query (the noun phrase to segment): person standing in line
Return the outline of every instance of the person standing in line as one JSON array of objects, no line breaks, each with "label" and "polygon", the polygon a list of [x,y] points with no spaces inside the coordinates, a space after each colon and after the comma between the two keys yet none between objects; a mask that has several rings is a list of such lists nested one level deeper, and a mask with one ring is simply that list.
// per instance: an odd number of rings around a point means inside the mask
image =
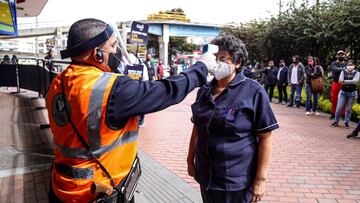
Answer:
[{"label": "person standing in line", "polygon": [[288,68],[285,63],[285,60],[281,59],[279,63],[279,70],[277,76],[278,84],[277,84],[279,99],[279,104],[282,103],[280,104],[286,105],[288,101],[287,89],[288,83],[287,77],[288,73]]},{"label": "person standing in line", "polygon": [[293,107],[294,103],[294,96],[296,90],[296,94],[295,103],[297,108],[300,108],[301,100],[302,85],[304,84],[305,76],[305,69],[304,65],[300,62],[300,58],[298,55],[294,55],[292,58],[293,63],[290,65],[288,73],[288,82],[290,85],[290,100],[288,105],[286,106],[291,107]]},{"label": "person standing in line", "polygon": [[146,54],[146,59],[144,63],[147,68],[148,76],[149,80],[151,81],[156,80],[155,68],[154,67],[153,63],[151,61],[152,57],[153,56],[149,53]]},{"label": "person standing in line", "polygon": [[242,67],[242,70],[241,70],[244,76],[249,78],[252,79],[254,78],[254,71],[251,70],[253,70],[251,66],[251,62],[250,61],[246,61],[248,62]]},{"label": "person standing in line", "polygon": [[277,76],[278,70],[274,65],[274,61],[272,60],[270,60],[268,64],[268,67],[264,70],[265,80],[265,91],[268,93],[269,97],[269,101],[272,102],[273,95],[274,89],[277,83]]},{"label": "person standing in line", "polygon": [[262,84],[262,73],[263,71],[261,63],[259,63],[257,62],[254,68],[253,70],[252,68],[252,71],[254,75],[253,79],[261,84]]},{"label": "person standing in line", "polygon": [[171,61],[170,64],[170,76],[178,75],[177,74],[177,65],[173,62],[175,61]]},{"label": "person standing in line", "polygon": [[336,109],[335,114],[335,120],[331,125],[334,127],[339,127],[340,114],[345,104],[345,119],[344,117],[345,128],[349,128],[349,122],[351,117],[352,111],[352,106],[358,97],[356,85],[358,82],[360,77],[360,73],[356,70],[355,65],[353,60],[349,60],[347,63],[347,66],[345,70],[344,70],[340,73],[338,81],[342,86],[338,96],[338,100]]},{"label": "person standing in line", "polygon": [[306,90],[306,115],[310,115],[313,114],[319,116],[320,114],[317,110],[318,105],[319,93],[320,92],[315,92],[313,91],[311,81],[320,77],[323,77],[324,73],[323,68],[319,65],[319,61],[316,57],[310,56],[308,56],[307,61],[307,65],[305,69],[306,75],[306,82],[305,86]]},{"label": "person standing in line", "polygon": [[[345,58],[346,60],[346,54],[344,51],[340,50],[337,53],[336,57],[337,59],[336,61],[332,62],[331,67],[332,78],[333,80],[331,86],[331,114],[330,119],[334,119],[335,117],[336,107],[337,109],[338,96],[341,89],[341,85],[338,80],[339,80],[340,73],[345,69],[346,69],[347,64]],[[344,115],[345,110],[343,108],[341,115]]]}]

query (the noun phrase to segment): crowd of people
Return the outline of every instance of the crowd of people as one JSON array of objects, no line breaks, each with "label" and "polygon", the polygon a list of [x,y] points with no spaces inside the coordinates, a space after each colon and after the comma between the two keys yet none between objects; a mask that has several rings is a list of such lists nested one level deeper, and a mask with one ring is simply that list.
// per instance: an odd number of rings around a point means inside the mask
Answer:
[{"label": "crowd of people", "polygon": [[13,55],[10,59],[10,56],[8,55],[4,55],[2,60],[1,63],[2,64],[16,64],[18,63],[18,59],[16,55]]},{"label": "crowd of people", "polygon": [[[244,75],[257,81],[263,85],[269,97],[270,102],[272,102],[275,87],[277,87],[278,93],[278,103],[292,107],[295,105],[299,109],[302,97],[301,95],[302,89],[305,88],[306,95],[305,110],[305,116],[314,115],[319,116],[318,105],[319,95],[324,91],[322,79],[325,73],[318,58],[313,56],[308,56],[305,65],[301,63],[298,55],[292,56],[292,62],[288,67],[282,58],[279,62],[278,67],[275,66],[274,60],[269,60],[267,64],[264,68],[258,62],[253,68],[249,62],[241,69]],[[357,84],[360,77],[360,73],[357,71],[355,61],[346,59],[346,52],[339,50],[336,56],[336,61],[332,62],[330,68],[328,76],[332,77],[331,90],[331,114],[330,119],[333,119],[332,127],[339,127],[340,118],[344,116],[344,128],[350,128],[349,124],[352,112],[352,107],[357,99]],[[360,122],[358,126],[348,137],[349,138],[357,136],[360,129]],[[318,88],[316,82],[321,82],[322,88]],[[287,89],[290,85],[290,94],[288,98]]]}]

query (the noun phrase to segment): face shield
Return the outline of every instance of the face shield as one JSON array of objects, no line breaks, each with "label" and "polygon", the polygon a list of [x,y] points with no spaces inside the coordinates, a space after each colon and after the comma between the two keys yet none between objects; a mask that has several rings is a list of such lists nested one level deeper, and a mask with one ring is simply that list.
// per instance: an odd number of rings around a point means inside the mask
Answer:
[{"label": "face shield", "polygon": [[113,31],[115,36],[116,36],[118,44],[118,48],[119,47],[122,54],[122,61],[119,65],[118,70],[120,73],[123,73],[125,66],[131,64],[130,56],[129,55],[126,48],[124,41],[118,28],[115,22],[111,22],[107,24],[113,29]]}]

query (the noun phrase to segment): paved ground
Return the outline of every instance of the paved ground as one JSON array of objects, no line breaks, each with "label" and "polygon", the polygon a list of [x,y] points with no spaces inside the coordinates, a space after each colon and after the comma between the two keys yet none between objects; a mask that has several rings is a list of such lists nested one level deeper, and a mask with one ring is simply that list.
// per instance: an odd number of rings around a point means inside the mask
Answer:
[{"label": "paved ground", "polygon": [[[360,202],[360,139],[347,140],[344,136],[352,130],[350,129],[328,127],[331,122],[326,116],[315,117],[315,116],[306,117],[304,109],[288,108],[281,105],[272,104],[281,128],[274,132],[274,151],[267,184],[267,193],[264,202]],[[28,92],[16,95],[4,90],[0,92],[0,154],[0,202],[47,202],[47,190],[49,186],[49,168],[52,154],[51,150],[52,144],[50,130],[39,130],[39,124],[47,123],[45,110],[36,110],[35,107],[44,106],[43,99],[32,99],[38,94]],[[186,159],[188,145],[192,128],[190,106],[195,97],[195,91],[180,104],[169,108],[163,111],[146,116],[146,125],[142,128],[139,143],[140,152],[143,162],[144,173],[137,194],[137,202],[198,202],[200,197],[197,191],[198,185],[186,173]]]},{"label": "paved ground", "polygon": [[[271,104],[281,128],[273,132],[273,157],[270,167],[266,190],[266,196],[264,202],[325,202],[329,203],[338,202],[360,202],[360,139],[346,139],[345,135],[351,132],[351,129],[329,127],[331,123],[327,115],[317,117],[313,116],[305,116],[305,109],[290,108],[277,104]],[[146,116],[146,125],[141,129],[140,148],[149,155],[194,187],[199,187],[187,174],[186,167],[186,160],[188,145],[192,128],[190,106],[195,98],[195,91],[180,104],[169,108],[163,111]]]},{"label": "paved ground", "polygon": [[[9,94],[16,89],[10,89],[10,91],[4,90],[0,92],[0,133],[0,203],[39,202],[48,202],[48,193],[50,181],[50,169],[53,156],[52,148],[53,144],[50,129],[40,129],[40,124],[48,124],[46,110],[37,107],[44,107],[44,99],[36,99],[37,94],[29,91],[19,94]],[[160,202],[201,202],[201,197],[198,191],[189,185],[176,175],[143,152],[139,150],[143,174],[136,192],[135,197],[137,203]]]}]

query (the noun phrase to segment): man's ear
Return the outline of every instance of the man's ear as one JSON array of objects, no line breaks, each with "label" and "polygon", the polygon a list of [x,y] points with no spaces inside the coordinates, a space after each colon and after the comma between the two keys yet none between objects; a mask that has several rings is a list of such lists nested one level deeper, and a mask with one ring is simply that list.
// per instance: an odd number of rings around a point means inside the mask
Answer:
[{"label": "man's ear", "polygon": [[240,68],[241,66],[241,62],[239,62],[235,64],[236,69],[237,68]]}]

